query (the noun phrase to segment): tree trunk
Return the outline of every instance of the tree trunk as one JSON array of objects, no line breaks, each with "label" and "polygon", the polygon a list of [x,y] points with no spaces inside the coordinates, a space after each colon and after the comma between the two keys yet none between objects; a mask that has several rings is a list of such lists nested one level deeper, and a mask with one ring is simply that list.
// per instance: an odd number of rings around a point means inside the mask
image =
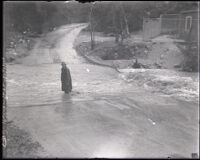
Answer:
[{"label": "tree trunk", "polygon": [[129,36],[130,35],[129,31],[128,22],[124,9],[122,5],[121,4],[122,16],[125,23],[125,32],[126,36]]}]

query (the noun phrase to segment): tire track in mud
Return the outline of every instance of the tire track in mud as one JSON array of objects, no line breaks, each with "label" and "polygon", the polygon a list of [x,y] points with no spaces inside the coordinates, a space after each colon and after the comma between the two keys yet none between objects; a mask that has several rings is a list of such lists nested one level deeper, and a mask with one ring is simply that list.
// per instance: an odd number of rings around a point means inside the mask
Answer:
[{"label": "tire track in mud", "polygon": [[[60,55],[60,52],[62,52],[62,48],[61,48],[59,40],[61,41],[63,38],[75,30],[81,26],[83,25],[76,25],[74,26],[69,26],[69,28],[63,28],[56,31],[52,33],[47,34],[45,37],[39,40],[38,41],[33,48],[33,49],[30,53],[30,55],[26,57],[22,60],[22,64],[27,65],[31,65],[46,64],[59,63],[62,59]],[[74,43],[70,41],[68,41],[71,43]]]}]

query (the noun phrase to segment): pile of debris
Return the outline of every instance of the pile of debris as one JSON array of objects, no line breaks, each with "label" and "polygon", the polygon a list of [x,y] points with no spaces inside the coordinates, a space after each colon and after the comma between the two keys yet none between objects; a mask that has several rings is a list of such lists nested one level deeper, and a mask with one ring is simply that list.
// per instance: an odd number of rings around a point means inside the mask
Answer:
[{"label": "pile of debris", "polygon": [[35,43],[34,37],[33,39],[31,32],[30,34],[23,33],[23,34],[16,32],[8,32],[6,36],[5,46],[6,58],[6,62],[11,62],[18,58],[22,57],[27,56],[30,50],[32,50]]},{"label": "pile of debris", "polygon": [[99,57],[103,60],[125,60],[137,58],[147,58],[148,54],[148,53],[151,49],[152,48],[148,45],[143,43],[125,44],[116,44],[113,42],[101,42],[97,43],[94,50],[92,51],[90,51],[90,42],[85,42],[80,45],[82,51],[85,52],[91,52],[88,54]]},{"label": "pile of debris", "polygon": [[130,69],[121,70],[122,75],[121,76],[121,79],[122,78],[129,83],[134,83],[145,88],[145,89],[154,91],[155,92],[161,92],[171,96],[174,96],[181,99],[188,100],[192,100],[198,101],[199,95],[198,83],[199,79],[197,73],[192,73],[188,75],[183,72],[174,71],[170,70],[162,69],[158,69],[154,70],[150,69],[142,69],[138,70],[132,69]]}]

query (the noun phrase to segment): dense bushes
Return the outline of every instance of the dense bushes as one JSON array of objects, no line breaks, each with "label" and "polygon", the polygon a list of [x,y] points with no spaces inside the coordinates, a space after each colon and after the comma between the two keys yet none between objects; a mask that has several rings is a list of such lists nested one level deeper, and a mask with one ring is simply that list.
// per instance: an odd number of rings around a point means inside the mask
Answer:
[{"label": "dense bushes", "polygon": [[76,22],[86,22],[87,20],[88,15],[87,10],[90,11],[89,10],[89,9],[86,4],[75,3],[65,4],[63,3],[65,2],[37,2],[31,1],[33,2],[5,2],[4,5],[4,22],[5,30],[8,31],[29,32],[33,32],[42,33],[50,29],[51,28],[59,26],[65,24]]},{"label": "dense bushes", "polygon": [[119,20],[123,11],[127,19],[130,32],[142,29],[143,17],[158,17],[164,13],[177,13],[183,10],[188,10],[197,8],[197,2],[172,2],[168,1],[167,3],[159,1],[143,2],[136,1],[130,2],[127,1],[123,2],[103,2],[97,1],[94,5],[90,3],[83,3],[73,2],[65,3],[61,1],[59,2],[47,2],[43,1],[31,2],[4,2],[4,16],[5,20],[4,22],[7,30],[12,30],[14,29],[21,32],[27,30],[27,29],[41,33],[45,30],[49,28],[59,26],[63,24],[78,22],[88,22],[91,7],[93,6],[93,18],[95,26],[95,31],[108,32],[113,32],[114,27],[120,24]]},{"label": "dense bushes", "polygon": [[183,51],[185,57],[185,61],[184,59],[182,66],[183,64],[183,70],[186,71],[194,72],[198,71],[199,68],[198,67],[199,58],[198,55],[198,44],[196,43],[191,43],[193,44],[188,44],[188,46]]}]

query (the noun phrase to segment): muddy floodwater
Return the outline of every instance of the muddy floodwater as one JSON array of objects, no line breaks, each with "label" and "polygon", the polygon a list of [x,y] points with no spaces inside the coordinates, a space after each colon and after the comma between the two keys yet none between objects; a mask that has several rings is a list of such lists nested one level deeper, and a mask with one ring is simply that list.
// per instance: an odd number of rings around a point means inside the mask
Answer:
[{"label": "muddy floodwater", "polygon": [[[175,74],[171,75],[173,79],[171,81],[169,73],[172,73],[172,71],[153,71],[135,72],[134,79],[126,79],[129,82],[123,81],[123,74],[118,74],[115,70],[110,68],[87,64],[88,63],[83,63],[79,64],[70,64],[68,65],[71,71],[73,84],[73,91],[71,94],[73,100],[85,100],[92,99],[96,96],[100,96],[119,93],[134,92],[139,90],[136,84],[141,83],[147,88],[145,89],[151,89],[149,84],[149,88],[144,84],[148,84],[151,82],[153,86],[159,87],[158,79],[160,81],[165,78],[167,83],[173,82],[175,84],[167,86],[168,92],[176,90],[179,90],[174,94],[184,97],[192,99],[198,100],[198,79],[197,75],[188,75],[188,73],[179,73],[179,75]],[[17,64],[15,65],[7,65],[7,94],[9,98],[8,105],[14,106],[49,105],[61,102],[63,93],[61,90],[61,64],[42,64],[35,66],[29,66]],[[155,78],[154,83],[146,78],[151,76],[153,74],[158,76]],[[184,85],[187,83],[188,86]],[[183,79],[181,82],[181,78]]]},{"label": "muddy floodwater", "polygon": [[[61,90],[61,65],[50,62],[44,64],[48,51],[43,57],[32,56],[25,58],[24,63],[20,64],[7,64],[7,115],[8,121],[12,121],[20,130],[20,133],[26,133],[26,137],[30,137],[32,142],[39,147],[38,151],[30,154],[31,150],[24,153],[23,157],[57,157],[61,158],[88,157],[92,158],[99,157],[116,158],[151,157],[156,158],[179,157],[191,157],[191,153],[198,153],[198,127],[199,123],[198,116],[198,101],[194,100],[189,101],[181,100],[168,96],[163,93],[152,92],[149,88],[145,88],[137,85],[136,78],[128,77],[134,81],[130,82],[123,78],[122,74],[111,68],[89,64],[76,54],[72,44],[83,26],[66,26],[58,29],[49,37],[59,37],[53,50],[58,53],[62,60],[66,62],[71,72],[73,87],[73,92],[69,95],[64,94]],[[145,75],[138,74],[138,78],[145,79]],[[12,143],[10,143],[8,147],[12,148]],[[7,157],[16,157],[12,154]]]},{"label": "muddy floodwater", "polygon": [[[61,103],[62,99],[63,92],[61,90],[61,64],[43,64],[36,66],[12,65],[7,65],[7,94],[9,99],[7,105],[16,106],[43,105],[50,105],[56,103]],[[73,85],[72,100],[87,100],[98,94],[103,95],[120,92],[130,91],[134,91],[120,78],[115,70],[110,68],[101,67],[93,65],[85,64],[79,64],[73,65],[69,65],[71,72]]]}]

